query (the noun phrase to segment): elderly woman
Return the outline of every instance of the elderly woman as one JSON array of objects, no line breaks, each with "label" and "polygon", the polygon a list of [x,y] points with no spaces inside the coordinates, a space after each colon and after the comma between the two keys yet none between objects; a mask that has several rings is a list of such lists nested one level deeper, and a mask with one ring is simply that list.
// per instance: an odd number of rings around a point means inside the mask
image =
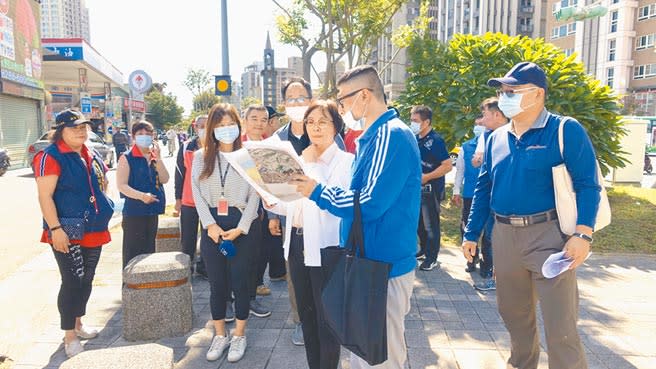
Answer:
[{"label": "elderly woman", "polygon": [[[247,347],[246,332],[246,325],[249,314],[250,286],[255,268],[254,251],[259,238],[261,224],[257,221],[260,199],[255,191],[228,163],[225,154],[241,148],[239,115],[234,107],[228,104],[218,104],[213,106],[209,113],[203,147],[195,152],[192,167],[192,192],[202,227],[200,247],[210,286],[210,307],[215,333],[211,344],[206,355],[208,361],[217,361],[229,346],[227,358],[229,362],[239,361],[243,356]],[[236,327],[231,339],[225,327],[226,307],[232,289],[235,300]]]},{"label": "elderly woman", "polygon": [[84,351],[79,339],[90,339],[96,337],[98,332],[83,325],[80,318],[86,314],[86,307],[91,293],[93,280],[103,245],[111,241],[108,224],[113,212],[113,205],[110,199],[105,195],[106,183],[105,173],[107,169],[99,156],[85,145],[87,139],[90,122],[80,112],[66,109],[57,116],[55,130],[51,137],[51,144],[35,156],[33,166],[37,184],[39,201],[44,221],[41,242],[50,244],[61,275],[61,284],[57,301],[60,318],[61,329],[65,331],[64,344],[66,355],[70,357]]},{"label": "elderly woman", "polygon": [[132,125],[133,147],[119,159],[116,176],[117,188],[125,199],[122,224],[123,232],[123,268],[127,265],[131,259],[141,254],[154,253],[158,224],[158,215],[164,213],[166,203],[164,185],[169,179],[169,174],[161,158],[159,145],[154,141],[155,133],[153,125],[145,120]]},{"label": "elderly woman", "polygon": [[[299,316],[301,321],[309,369],[335,369],[338,365],[340,353],[339,344],[326,326],[321,301],[321,288],[323,284],[322,263],[320,250],[326,247],[339,245],[339,233],[340,219],[318,208],[314,202],[305,198],[289,203],[281,203],[268,209],[273,212],[286,217],[284,248],[294,288]],[[318,100],[311,104],[304,115],[304,129],[311,143],[302,153],[307,175],[322,183],[327,183],[331,186],[348,187],[351,181],[350,168],[355,156],[341,150],[335,141],[338,132],[342,130],[344,124],[335,102]]]}]

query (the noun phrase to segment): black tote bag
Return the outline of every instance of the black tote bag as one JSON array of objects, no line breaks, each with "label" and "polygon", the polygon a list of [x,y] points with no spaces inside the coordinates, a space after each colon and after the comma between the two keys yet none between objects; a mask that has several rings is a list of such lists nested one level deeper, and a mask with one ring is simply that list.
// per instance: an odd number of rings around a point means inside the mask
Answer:
[{"label": "black tote bag", "polygon": [[362,220],[358,190],[354,197],[354,217],[347,243],[344,248],[334,247],[321,249],[322,265],[325,278],[321,299],[328,327],[340,344],[364,360],[370,365],[377,365],[387,360],[387,339],[386,318],[387,292],[390,264],[365,258]]}]

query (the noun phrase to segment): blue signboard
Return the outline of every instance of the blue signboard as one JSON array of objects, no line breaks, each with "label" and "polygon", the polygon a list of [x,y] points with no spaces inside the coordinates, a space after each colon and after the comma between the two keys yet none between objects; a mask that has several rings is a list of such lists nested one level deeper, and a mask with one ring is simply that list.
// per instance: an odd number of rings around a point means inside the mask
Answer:
[{"label": "blue signboard", "polygon": [[44,54],[43,59],[47,61],[50,60],[83,60],[83,47],[67,46],[46,46],[45,49],[49,50],[53,54]]},{"label": "blue signboard", "polygon": [[83,114],[87,114],[91,113],[92,110],[91,99],[86,97],[84,97],[80,99],[81,111]]}]

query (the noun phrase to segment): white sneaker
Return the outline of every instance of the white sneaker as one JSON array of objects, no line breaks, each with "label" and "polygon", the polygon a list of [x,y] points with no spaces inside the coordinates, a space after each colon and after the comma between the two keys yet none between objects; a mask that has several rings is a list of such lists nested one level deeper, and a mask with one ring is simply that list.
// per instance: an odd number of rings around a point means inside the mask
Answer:
[{"label": "white sneaker", "polygon": [[247,341],[245,336],[233,336],[230,343],[230,347],[227,358],[229,362],[236,362],[240,360],[244,355],[247,345]]},{"label": "white sneaker", "polygon": [[206,359],[209,361],[214,361],[219,359],[230,343],[229,337],[216,335],[214,337],[206,355]]},{"label": "white sneaker", "polygon": [[76,338],[68,343],[64,343],[65,352],[68,358],[71,358],[76,355],[84,351],[83,347],[81,344],[80,340]]},{"label": "white sneaker", "polygon": [[76,328],[75,332],[78,337],[82,339],[92,339],[97,337],[99,333],[96,329],[90,328],[88,328],[82,324],[81,329],[77,330]]}]

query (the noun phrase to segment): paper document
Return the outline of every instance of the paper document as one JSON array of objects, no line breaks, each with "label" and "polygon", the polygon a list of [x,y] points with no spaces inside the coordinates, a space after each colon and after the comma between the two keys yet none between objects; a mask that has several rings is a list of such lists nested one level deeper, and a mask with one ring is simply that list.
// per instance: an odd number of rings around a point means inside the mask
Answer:
[{"label": "paper document", "polygon": [[296,185],[289,183],[295,175],[305,175],[302,162],[290,142],[277,140],[267,140],[263,141],[247,141],[243,143],[243,149],[224,154],[231,165],[258,193],[267,204],[274,205],[281,201],[287,202],[297,200],[303,196],[296,191]]},{"label": "paper document", "polygon": [[[545,278],[550,279],[555,277],[563,273],[569,269],[573,262],[573,258],[565,258],[565,251],[560,251],[562,252],[555,253],[549,256],[544,263],[542,267],[542,273]],[[588,253],[585,260],[586,260],[590,257],[591,253]]]}]

